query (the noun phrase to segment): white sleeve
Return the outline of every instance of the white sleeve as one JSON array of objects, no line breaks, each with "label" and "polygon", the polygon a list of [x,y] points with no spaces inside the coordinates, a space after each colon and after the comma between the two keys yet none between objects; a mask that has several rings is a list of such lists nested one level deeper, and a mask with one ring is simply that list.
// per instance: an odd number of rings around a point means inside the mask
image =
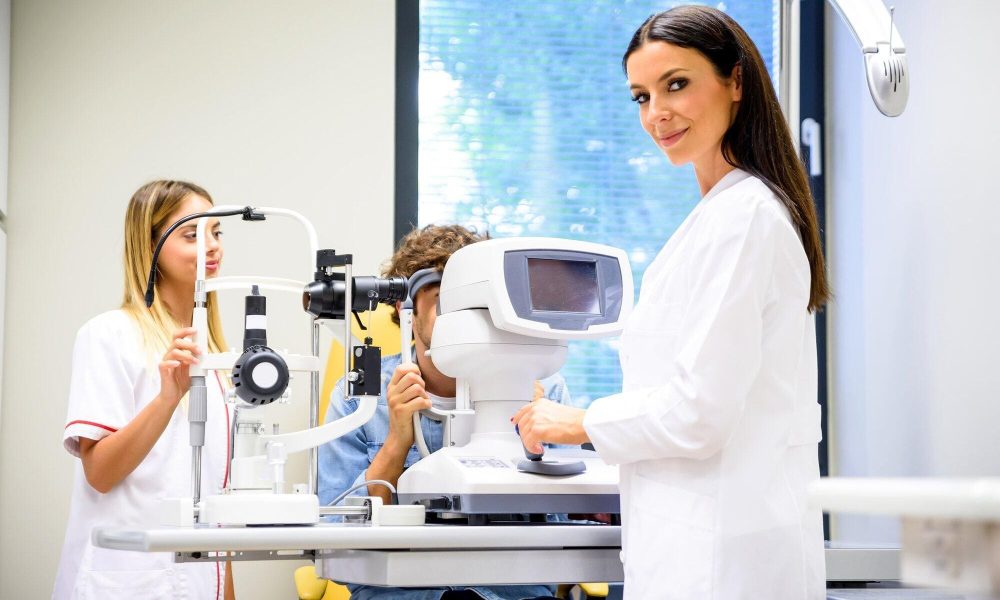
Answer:
[{"label": "white sleeve", "polygon": [[[726,444],[743,411],[748,393],[760,369],[762,350],[762,319],[775,258],[775,225],[779,216],[776,210],[744,196],[742,206],[734,202],[703,215],[702,238],[685,257],[688,289],[678,334],[678,344],[671,377],[661,385],[637,389],[594,401],[585,414],[584,427],[601,458],[614,465],[644,460],[677,457],[703,459],[712,456]],[[644,368],[655,368],[657,357],[641,357]]]},{"label": "white sleeve", "polygon": [[75,456],[79,457],[79,437],[99,440],[115,432],[129,422],[134,416],[136,403],[133,376],[134,369],[129,369],[125,354],[132,346],[109,319],[95,319],[88,323],[78,332],[74,347],[67,416],[63,437],[63,443],[66,450]]}]

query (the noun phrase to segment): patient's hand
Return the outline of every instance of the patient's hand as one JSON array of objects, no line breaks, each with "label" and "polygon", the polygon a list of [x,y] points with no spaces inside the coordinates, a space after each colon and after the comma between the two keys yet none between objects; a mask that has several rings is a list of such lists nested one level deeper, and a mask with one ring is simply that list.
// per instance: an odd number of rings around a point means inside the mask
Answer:
[{"label": "patient's hand", "polygon": [[419,367],[414,363],[401,365],[397,367],[387,388],[388,400],[389,430],[385,445],[391,446],[404,457],[414,442],[414,431],[412,421],[412,415],[420,410],[431,408],[431,402],[425,388],[425,383],[421,376]]}]

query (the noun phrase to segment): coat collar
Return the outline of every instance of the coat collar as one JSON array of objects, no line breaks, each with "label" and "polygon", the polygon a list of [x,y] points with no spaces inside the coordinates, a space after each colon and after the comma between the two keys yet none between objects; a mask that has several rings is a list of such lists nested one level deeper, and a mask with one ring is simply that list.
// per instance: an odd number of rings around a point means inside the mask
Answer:
[{"label": "coat collar", "polygon": [[750,177],[750,174],[738,168],[734,168],[716,183],[702,199],[701,203],[706,202],[726,190],[732,187],[741,181]]}]

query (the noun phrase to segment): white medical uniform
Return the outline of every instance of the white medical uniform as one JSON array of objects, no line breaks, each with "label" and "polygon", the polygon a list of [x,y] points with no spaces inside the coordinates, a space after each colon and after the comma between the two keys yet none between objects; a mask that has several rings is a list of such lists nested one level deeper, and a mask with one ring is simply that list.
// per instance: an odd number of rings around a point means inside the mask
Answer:
[{"label": "white medical uniform", "polygon": [[825,598],[825,569],[821,513],[806,506],[806,486],[818,477],[817,445],[820,439],[820,408],[817,402],[817,363],[814,318],[807,310],[810,293],[810,267],[801,242],[785,208],[763,182],[741,170],[731,171],[703,198],[645,272],[639,299],[622,335],[620,358],[623,370],[623,393],[595,401],[585,414],[584,427],[603,460],[619,465],[626,598],[693,600],[809,600]]},{"label": "white medical uniform", "polygon": [[[81,463],[77,463],[69,519],[53,599],[173,598],[223,598],[226,563],[174,564],[172,554],[118,551],[95,547],[91,542],[91,530],[97,526],[130,527],[157,526],[158,500],[168,497],[191,497],[191,456],[186,411],[180,406],[157,442],[137,468],[106,494],[99,493],[87,483]],[[145,351],[138,326],[125,312],[116,309],[93,318],[79,330],[74,349],[67,422],[64,432],[64,447],[79,457],[79,438],[100,440],[128,424],[160,391],[159,357]],[[206,379],[208,387],[208,420],[202,463],[202,495],[220,492],[226,473],[229,408],[224,404],[221,380],[211,373]]]}]

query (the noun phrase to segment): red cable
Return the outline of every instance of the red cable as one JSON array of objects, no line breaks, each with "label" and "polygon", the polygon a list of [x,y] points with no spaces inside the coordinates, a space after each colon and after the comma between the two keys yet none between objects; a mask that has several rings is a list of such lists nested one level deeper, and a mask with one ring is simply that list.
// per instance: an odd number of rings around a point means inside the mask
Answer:
[{"label": "red cable", "polygon": [[214,371],[218,383],[223,397],[223,405],[226,415],[226,438],[227,450],[225,458],[225,472],[222,487],[224,491],[228,482],[228,478],[229,474],[231,449],[230,444],[231,440],[230,429],[230,417],[228,407],[225,401],[226,392],[218,371]]},{"label": "red cable", "polygon": [[[215,376],[221,392],[223,401],[223,407],[226,414],[226,448],[225,463],[226,467],[222,487],[224,490],[228,482],[230,459],[230,421],[229,408],[225,401],[226,394],[225,389],[218,371],[214,371]],[[220,562],[216,560],[216,600],[220,599],[221,591],[221,571]]]}]

